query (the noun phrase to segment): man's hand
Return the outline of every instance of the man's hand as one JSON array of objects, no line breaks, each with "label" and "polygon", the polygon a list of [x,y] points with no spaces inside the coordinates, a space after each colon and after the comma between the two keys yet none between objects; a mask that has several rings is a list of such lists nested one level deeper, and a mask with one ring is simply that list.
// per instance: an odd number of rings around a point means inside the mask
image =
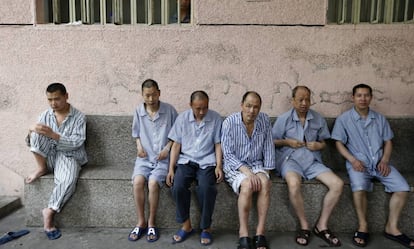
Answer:
[{"label": "man's hand", "polygon": [[248,179],[250,183],[250,188],[255,192],[259,192],[261,189],[261,181],[260,177],[256,176],[258,175],[252,174],[248,176]]},{"label": "man's hand", "polygon": [[292,139],[286,139],[285,141],[288,146],[294,148],[298,148],[302,147],[306,145],[306,143],[298,140]]},{"label": "man's hand", "polygon": [[158,161],[160,161],[166,159],[169,155],[169,150],[166,148],[164,148],[158,155],[156,159]]},{"label": "man's hand", "polygon": [[175,172],[173,171],[175,170],[169,170],[169,171],[166,178],[166,182],[167,186],[172,187],[174,179]]},{"label": "man's hand", "polygon": [[137,156],[141,158],[143,158],[147,157],[147,155],[146,151],[142,148],[137,148]]},{"label": "man's hand", "polygon": [[52,139],[58,140],[58,136],[60,136],[52,130],[53,129],[48,126],[40,123],[38,123],[36,124],[30,128],[31,133],[32,132],[35,132],[39,134],[43,135]]},{"label": "man's hand", "polygon": [[309,149],[311,151],[317,151],[322,149],[323,147],[322,143],[321,142],[313,141],[311,142],[307,142],[306,145],[307,149]]},{"label": "man's hand", "polygon": [[387,162],[381,160],[378,164],[377,167],[377,169],[381,175],[385,177],[388,176],[391,170],[391,169],[388,164]]},{"label": "man's hand", "polygon": [[223,181],[224,175],[221,167],[217,167],[217,165],[215,169],[216,183],[219,183]]},{"label": "man's hand", "polygon": [[352,160],[354,161],[351,161],[352,166],[355,171],[361,172],[365,171],[365,169],[364,164],[360,161],[356,159]]}]

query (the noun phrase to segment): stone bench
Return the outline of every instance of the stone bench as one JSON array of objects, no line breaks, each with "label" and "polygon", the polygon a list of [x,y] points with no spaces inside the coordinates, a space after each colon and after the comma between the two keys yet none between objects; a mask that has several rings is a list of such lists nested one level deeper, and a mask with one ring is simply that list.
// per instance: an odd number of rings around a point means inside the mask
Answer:
[{"label": "stone bench", "polygon": [[[89,115],[87,126],[87,141],[86,145],[89,161],[82,171],[78,183],[76,192],[56,219],[60,227],[120,227],[127,228],[136,225],[136,219],[132,191],[131,176],[136,155],[135,142],[131,135],[132,116],[105,116]],[[333,141],[328,141],[328,147],[323,153],[324,160],[345,182],[344,191],[330,221],[330,229],[339,232],[352,232],[357,225],[349,183],[345,170],[344,160],[336,150]],[[414,185],[414,172],[411,168],[414,157],[412,151],[414,144],[414,118],[404,119],[390,119],[390,123],[395,134],[393,156],[393,163],[403,174],[412,186]],[[272,175],[272,193],[267,225],[270,231],[293,231],[297,229],[297,221],[292,208],[289,202],[286,183],[279,177]],[[48,198],[53,187],[53,175],[46,175],[34,183],[25,186],[25,197],[26,221],[28,226],[42,226],[41,209],[47,205]],[[213,218],[213,225],[215,229],[229,230],[238,230],[237,197],[226,183],[220,183],[218,187],[218,193],[215,212]],[[369,196],[369,223],[372,232],[382,232],[387,215],[389,195],[384,192],[381,184],[376,183],[373,192]],[[311,224],[316,222],[326,187],[316,181],[305,181],[303,188],[303,192],[308,219]],[[165,187],[160,190],[160,204],[157,215],[157,225],[162,228],[179,228],[175,220],[175,205],[169,188]],[[414,196],[410,193],[409,201],[401,216],[401,227],[405,230],[410,231],[414,224]],[[199,218],[196,198],[193,194],[191,218],[195,227],[198,227]],[[328,123],[331,129],[334,120],[328,118]],[[256,222],[255,214],[250,217],[252,224]]]}]

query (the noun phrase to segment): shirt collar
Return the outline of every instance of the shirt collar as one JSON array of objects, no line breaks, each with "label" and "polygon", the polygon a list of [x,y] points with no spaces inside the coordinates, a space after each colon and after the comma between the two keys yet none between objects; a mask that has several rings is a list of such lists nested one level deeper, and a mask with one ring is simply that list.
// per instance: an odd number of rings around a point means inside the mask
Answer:
[{"label": "shirt collar", "polygon": [[[355,107],[353,107],[351,111],[352,118],[355,120],[361,120],[362,118],[359,113],[355,110]],[[369,109],[367,117],[367,121],[369,119],[373,119],[376,117],[372,114],[374,113],[370,110],[372,109]]]},{"label": "shirt collar", "polygon": [[[291,110],[292,115],[292,119],[295,121],[300,121],[299,117],[298,117],[297,113],[293,107]],[[313,119],[313,115],[310,109],[309,109],[306,115],[306,120],[310,120]]]}]

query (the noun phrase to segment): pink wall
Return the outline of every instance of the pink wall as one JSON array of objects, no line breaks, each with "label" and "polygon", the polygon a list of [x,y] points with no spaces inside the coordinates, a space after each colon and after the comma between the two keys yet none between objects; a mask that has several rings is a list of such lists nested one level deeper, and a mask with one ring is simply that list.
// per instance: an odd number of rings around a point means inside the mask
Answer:
[{"label": "pink wall", "polygon": [[[190,93],[197,89],[207,90],[211,98],[210,107],[225,115],[239,110],[240,96],[247,90],[259,91],[263,99],[262,110],[272,116],[277,116],[290,108],[289,98],[292,88],[299,84],[307,84],[313,91],[313,108],[328,117],[334,117],[350,107],[350,90],[355,83],[366,82],[374,87],[373,107],[388,116],[403,117],[414,116],[414,58],[414,26],[406,24],[394,25],[294,26],[229,25],[159,26],[121,26],[105,25],[82,26],[52,25],[20,26],[0,26],[0,117],[1,121],[0,152],[0,194],[23,196],[23,178],[34,169],[34,162],[23,141],[28,127],[35,122],[39,113],[47,107],[44,91],[49,82],[57,81],[65,83],[68,89],[71,103],[88,114],[119,115],[130,115],[140,100],[140,83],[147,78],[153,78],[159,82],[161,89],[161,99],[171,103],[180,111],[188,107]],[[195,23],[217,23],[221,21],[214,4],[220,2],[211,0],[195,6]],[[239,23],[237,13],[231,18],[229,8],[235,6],[234,0],[229,0],[222,9],[229,23]],[[245,5],[238,6],[245,11],[252,11],[244,8],[251,1],[244,1]],[[257,3],[261,11],[266,1]],[[270,1],[277,5],[289,1]],[[314,18],[312,22],[321,23],[320,18]],[[271,20],[267,13],[263,20]],[[273,22],[284,22],[276,18]]]}]

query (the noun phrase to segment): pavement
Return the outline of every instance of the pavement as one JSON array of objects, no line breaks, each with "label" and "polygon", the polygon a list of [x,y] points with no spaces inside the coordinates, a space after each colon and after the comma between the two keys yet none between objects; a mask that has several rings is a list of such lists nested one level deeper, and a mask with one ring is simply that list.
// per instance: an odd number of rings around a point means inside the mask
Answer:
[{"label": "pavement", "polygon": [[[12,231],[18,231],[24,229],[28,229],[30,233],[0,246],[1,249],[11,248],[44,249],[52,248],[67,249],[113,249],[119,248],[126,249],[130,248],[161,249],[179,249],[183,248],[188,249],[198,248],[213,249],[236,249],[238,239],[237,230],[231,231],[213,231],[214,242],[209,246],[202,246],[199,242],[199,235],[196,233],[183,242],[178,244],[172,244],[172,235],[177,231],[172,229],[160,229],[160,237],[158,241],[151,243],[147,242],[144,237],[134,243],[127,240],[130,229],[120,228],[61,228],[62,233],[62,237],[53,241],[48,240],[41,227],[25,227],[25,208],[21,208],[0,219],[0,234]],[[297,245],[294,241],[294,232],[269,232],[266,236],[269,242],[269,248],[274,249],[305,249],[315,249],[328,246],[322,240],[313,235],[309,244],[307,247]],[[395,249],[406,248],[397,243],[385,238],[382,234],[371,234],[370,242],[366,248],[379,249]],[[342,242],[341,248],[345,249],[352,248],[359,248],[352,244],[351,240],[352,234],[341,234],[338,235]]]}]

